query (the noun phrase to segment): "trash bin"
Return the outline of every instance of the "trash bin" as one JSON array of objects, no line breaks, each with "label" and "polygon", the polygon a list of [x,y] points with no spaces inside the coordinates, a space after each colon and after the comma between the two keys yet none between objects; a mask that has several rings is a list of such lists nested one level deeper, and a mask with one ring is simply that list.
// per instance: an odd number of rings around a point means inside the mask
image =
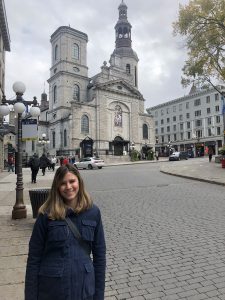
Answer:
[{"label": "trash bin", "polygon": [[41,206],[47,199],[50,189],[31,189],[33,190],[29,190],[29,193],[32,210],[33,214],[33,218],[37,218],[38,214],[38,211]]}]

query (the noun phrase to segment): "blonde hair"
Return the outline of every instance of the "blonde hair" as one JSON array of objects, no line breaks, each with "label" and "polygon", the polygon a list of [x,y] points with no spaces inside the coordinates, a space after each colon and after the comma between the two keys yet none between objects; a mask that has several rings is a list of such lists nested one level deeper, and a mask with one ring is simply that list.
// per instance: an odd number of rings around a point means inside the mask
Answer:
[{"label": "blonde hair", "polygon": [[39,213],[43,214],[47,213],[49,218],[54,220],[65,219],[66,215],[66,212],[68,208],[59,192],[59,188],[65,176],[68,172],[73,173],[78,179],[79,185],[79,189],[77,197],[76,207],[74,209],[75,213],[80,213],[90,208],[93,204],[93,202],[88,194],[85,189],[83,180],[78,170],[74,166],[70,164],[66,164],[58,168],[55,174],[49,194],[46,202],[39,208]]}]

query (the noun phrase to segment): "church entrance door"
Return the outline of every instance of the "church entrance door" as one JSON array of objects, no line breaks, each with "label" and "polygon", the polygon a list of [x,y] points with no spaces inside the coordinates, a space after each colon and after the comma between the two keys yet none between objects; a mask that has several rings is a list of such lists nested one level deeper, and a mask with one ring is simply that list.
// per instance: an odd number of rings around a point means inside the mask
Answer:
[{"label": "church entrance door", "polygon": [[114,155],[117,156],[122,156],[122,154],[123,156],[124,146],[127,148],[128,141],[126,141],[122,138],[118,136],[116,136],[113,142],[114,146]]}]

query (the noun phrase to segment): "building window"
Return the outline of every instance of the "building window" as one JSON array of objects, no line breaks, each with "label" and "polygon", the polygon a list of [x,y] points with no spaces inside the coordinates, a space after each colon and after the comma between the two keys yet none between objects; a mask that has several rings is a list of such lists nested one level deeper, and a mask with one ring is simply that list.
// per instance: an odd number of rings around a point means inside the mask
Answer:
[{"label": "building window", "polygon": [[89,119],[87,115],[83,115],[81,119],[81,133],[89,133]]},{"label": "building window", "polygon": [[158,121],[155,121],[155,126],[158,126]]},{"label": "building window", "polygon": [[64,147],[67,147],[67,131],[65,128],[64,133]]},{"label": "building window", "polygon": [[206,99],[206,103],[210,103],[210,96],[207,96]]},{"label": "building window", "polygon": [[220,123],[220,116],[216,116],[216,123]]},{"label": "building window", "polygon": [[114,119],[114,126],[122,127],[122,108],[118,105],[115,106]]},{"label": "building window", "polygon": [[176,106],[173,106],[173,112],[176,112]]},{"label": "building window", "polygon": [[167,126],[167,132],[170,132],[170,126]]},{"label": "building window", "polygon": [[179,120],[182,121],[183,119],[183,115],[179,115]]},{"label": "building window", "polygon": [[168,115],[170,111],[169,107],[166,109],[167,113]]},{"label": "building window", "polygon": [[191,137],[191,132],[187,132],[187,139],[190,139]]},{"label": "building window", "polygon": [[161,110],[161,116],[165,115],[164,114],[164,110],[162,108]]},{"label": "building window", "polygon": [[53,88],[53,102],[56,103],[57,101],[57,88],[56,84]]},{"label": "building window", "polygon": [[183,123],[180,123],[180,130],[183,130]]},{"label": "building window", "polygon": [[219,112],[219,105],[215,106],[215,111],[218,112]]},{"label": "building window", "polygon": [[164,120],[162,118],[161,120],[161,124],[164,124]]},{"label": "building window", "polygon": [[212,134],[211,128],[208,128],[208,135],[209,137],[213,135]]},{"label": "building window", "polygon": [[201,116],[201,110],[197,110],[199,111],[195,111],[195,118],[197,116]]},{"label": "building window", "polygon": [[179,111],[182,111],[182,104],[183,103],[179,104]]},{"label": "building window", "polygon": [[79,46],[75,43],[74,42],[72,49],[72,57],[78,60],[79,58]]},{"label": "building window", "polygon": [[189,119],[190,117],[190,113],[186,113],[186,118]]},{"label": "building window", "polygon": [[76,101],[80,101],[80,88],[76,83],[74,86],[73,95],[73,99]]},{"label": "building window", "polygon": [[168,135],[167,138],[168,142],[170,142],[170,135]]},{"label": "building window", "polygon": [[56,45],[54,51],[54,60],[57,60],[58,58],[58,45]]},{"label": "building window", "polygon": [[191,124],[188,120],[187,125],[187,129],[190,129],[191,125]]},{"label": "building window", "polygon": [[164,133],[164,128],[162,126],[161,131],[161,133]]},{"label": "building window", "polygon": [[189,109],[189,102],[186,102],[186,109]]},{"label": "building window", "polygon": [[215,95],[215,101],[218,101],[219,99],[219,94],[217,92]]},{"label": "building window", "polygon": [[170,118],[167,118],[167,123],[171,122],[170,121]]},{"label": "building window", "polygon": [[196,132],[196,136],[197,138],[201,138],[202,136],[202,130],[197,130]]},{"label": "building window", "polygon": [[164,142],[164,136],[161,136],[161,140],[163,144]]},{"label": "building window", "polygon": [[173,131],[176,131],[176,125],[173,125]]},{"label": "building window", "polygon": [[158,134],[158,129],[155,129],[155,134]]},{"label": "building window", "polygon": [[195,126],[198,127],[202,125],[202,120],[199,119],[195,121]]},{"label": "building window", "polygon": [[194,102],[194,106],[198,106],[201,105],[201,99],[195,99]]},{"label": "building window", "polygon": [[212,121],[210,116],[208,119],[207,117],[207,124],[210,125],[212,124]]},{"label": "building window", "polygon": [[217,127],[217,135],[221,135],[221,128],[219,127]]},{"label": "building window", "polygon": [[211,112],[210,106],[208,109],[207,107],[207,114],[210,114]]},{"label": "building window", "polygon": [[173,116],[173,121],[176,122],[176,116]]},{"label": "building window", "polygon": [[143,124],[143,139],[148,139],[148,128],[147,124]]},{"label": "building window", "polygon": [[183,133],[180,133],[180,137],[182,141],[183,139]]},{"label": "building window", "polygon": [[56,145],[55,144],[55,131],[53,131],[52,134],[52,146],[54,149]]},{"label": "building window", "polygon": [[130,64],[127,64],[126,67],[126,73],[129,74],[130,74]]},{"label": "building window", "polygon": [[178,140],[177,139],[177,135],[175,133],[174,135],[174,141]]}]

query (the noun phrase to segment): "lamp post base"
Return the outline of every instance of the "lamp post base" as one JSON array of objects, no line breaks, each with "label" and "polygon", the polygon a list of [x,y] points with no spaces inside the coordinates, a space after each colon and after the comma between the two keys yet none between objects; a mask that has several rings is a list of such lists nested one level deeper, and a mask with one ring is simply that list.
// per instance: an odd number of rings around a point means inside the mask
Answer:
[{"label": "lamp post base", "polygon": [[24,206],[20,206],[18,207],[14,206],[12,212],[12,219],[19,219],[26,218],[27,216],[27,211],[26,206],[22,205]]}]

